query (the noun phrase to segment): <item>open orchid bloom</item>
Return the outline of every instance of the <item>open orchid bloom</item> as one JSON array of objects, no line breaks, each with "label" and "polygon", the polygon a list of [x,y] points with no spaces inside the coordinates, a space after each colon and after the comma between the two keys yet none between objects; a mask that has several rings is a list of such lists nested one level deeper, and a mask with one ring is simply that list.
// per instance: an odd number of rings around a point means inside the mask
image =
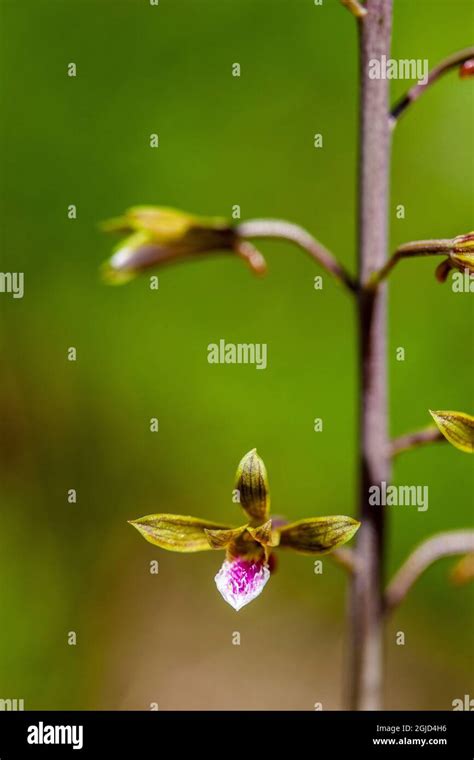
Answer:
[{"label": "open orchid bloom", "polygon": [[192,215],[172,208],[153,206],[137,206],[127,210],[123,216],[103,223],[102,227],[105,231],[118,233],[127,236],[117,245],[113,254],[103,266],[103,277],[109,284],[124,284],[141,273],[165,264],[188,259],[203,254],[219,251],[233,253],[244,259],[253,271],[260,275],[266,270],[266,264],[260,252],[248,241],[241,240],[229,222],[223,218]]},{"label": "open orchid bloom", "polygon": [[244,456],[238,467],[236,478],[236,486],[241,506],[246,514],[247,522],[238,528],[193,517],[164,514],[149,515],[129,522],[151,543],[161,548],[178,552],[196,552],[206,550],[223,550],[227,553],[223,564],[215,578],[217,587],[222,596],[234,609],[239,610],[259,595],[270,578],[271,565],[270,554],[277,548],[286,548],[306,554],[317,555],[326,553],[342,545],[352,538],[361,523],[347,516],[314,517],[287,524],[272,520],[269,514],[270,502],[266,467],[254,448]]}]

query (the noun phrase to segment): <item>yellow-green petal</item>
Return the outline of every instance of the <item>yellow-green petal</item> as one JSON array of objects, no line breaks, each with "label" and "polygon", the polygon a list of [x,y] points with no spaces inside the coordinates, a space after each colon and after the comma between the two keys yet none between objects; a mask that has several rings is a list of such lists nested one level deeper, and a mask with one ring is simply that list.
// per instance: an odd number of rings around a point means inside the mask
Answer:
[{"label": "yellow-green petal", "polygon": [[474,453],[474,417],[466,413],[453,411],[429,411],[440,431],[449,442],[458,449],[467,453]]},{"label": "yellow-green petal", "polygon": [[146,231],[152,234],[154,241],[162,243],[172,243],[180,241],[191,229],[212,230],[229,229],[229,222],[225,218],[217,217],[206,217],[192,214],[176,209],[168,207],[146,206],[136,206],[127,210],[126,217],[132,227],[138,230]]},{"label": "yellow-green petal", "polygon": [[211,549],[206,530],[229,530],[230,526],[188,516],[183,516],[171,514],[153,514],[129,521],[142,535],[149,542],[163,549],[178,552],[197,552]]},{"label": "yellow-green petal", "polygon": [[292,549],[305,554],[322,554],[337,548],[351,539],[359,528],[360,522],[348,516],[337,515],[333,516],[304,519],[284,526],[278,529],[280,537],[280,546]]},{"label": "yellow-green petal", "polygon": [[252,449],[243,457],[238,466],[236,477],[236,483],[235,487],[239,493],[240,504],[250,517],[253,525],[257,525],[265,521],[268,517],[270,502],[267,473],[263,460],[258,455],[256,449]]}]

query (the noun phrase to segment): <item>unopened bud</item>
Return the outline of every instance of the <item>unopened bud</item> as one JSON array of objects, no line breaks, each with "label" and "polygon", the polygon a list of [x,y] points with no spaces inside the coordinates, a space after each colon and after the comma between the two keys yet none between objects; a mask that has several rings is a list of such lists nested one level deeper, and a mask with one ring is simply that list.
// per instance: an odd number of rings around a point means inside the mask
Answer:
[{"label": "unopened bud", "polygon": [[470,78],[474,76],[474,57],[466,61],[460,66],[459,70],[459,74],[460,78]]},{"label": "unopened bud", "polygon": [[454,266],[461,270],[467,269],[470,273],[474,273],[474,232],[470,232],[470,233],[458,236],[454,239],[453,249],[450,258]]}]

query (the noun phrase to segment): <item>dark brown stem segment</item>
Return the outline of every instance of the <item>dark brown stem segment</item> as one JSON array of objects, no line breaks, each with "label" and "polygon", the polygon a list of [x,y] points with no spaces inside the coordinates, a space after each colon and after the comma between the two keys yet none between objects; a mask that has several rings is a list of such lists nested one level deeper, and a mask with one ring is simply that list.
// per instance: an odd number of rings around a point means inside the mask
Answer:
[{"label": "dark brown stem segment", "polygon": [[433,427],[429,427],[422,430],[416,431],[399,437],[391,441],[389,449],[389,455],[393,458],[404,452],[417,448],[421,446],[437,442],[446,442],[445,438],[437,428]]},{"label": "dark brown stem segment", "polygon": [[390,460],[388,453],[387,410],[386,327],[387,301],[386,286],[382,285],[373,292],[364,287],[373,273],[383,267],[387,255],[390,131],[388,119],[388,82],[384,79],[372,79],[368,77],[369,61],[390,55],[392,0],[367,0],[367,15],[359,20],[360,68],[359,226],[359,277],[361,285],[358,296],[360,375],[360,445],[359,478],[359,517],[361,521],[355,553],[356,563],[350,592],[349,693],[350,708],[360,710],[377,710],[381,708],[382,691],[383,627],[383,560],[385,541],[385,510],[369,505],[369,487],[390,479]]},{"label": "dark brown stem segment", "polygon": [[391,111],[390,118],[391,126],[394,127],[400,117],[410,105],[414,102],[433,84],[442,76],[454,68],[458,68],[466,61],[474,57],[474,47],[470,47],[454,53],[442,61],[429,72],[426,83],[417,84],[410,89],[395,105]]},{"label": "dark brown stem segment", "polygon": [[384,613],[388,614],[399,605],[415,582],[432,563],[443,557],[470,553],[474,551],[474,530],[460,530],[442,533],[434,536],[421,543],[413,552],[399,570],[387,588],[384,599]]},{"label": "dark brown stem segment", "polygon": [[236,226],[235,231],[239,238],[244,239],[249,238],[278,239],[292,242],[307,252],[319,264],[352,291],[356,290],[355,280],[335,258],[330,251],[301,226],[287,221],[276,219],[256,219],[243,222]]}]

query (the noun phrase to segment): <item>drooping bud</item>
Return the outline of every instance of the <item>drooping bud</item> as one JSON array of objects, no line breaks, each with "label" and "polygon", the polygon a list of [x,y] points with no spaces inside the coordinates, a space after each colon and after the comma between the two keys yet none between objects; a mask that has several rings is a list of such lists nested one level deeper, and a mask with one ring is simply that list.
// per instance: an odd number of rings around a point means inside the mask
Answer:
[{"label": "drooping bud", "polygon": [[459,70],[459,74],[460,78],[470,78],[474,76],[474,57],[466,61],[460,66]]},{"label": "drooping bud", "polygon": [[267,520],[270,506],[270,499],[268,487],[268,481],[266,469],[263,461],[258,455],[256,449],[253,449],[244,456],[239,464],[236,475],[236,483],[235,488],[239,491],[240,504],[249,516],[253,525],[259,525]]},{"label": "drooping bud", "polygon": [[152,206],[138,206],[127,210],[123,216],[103,223],[102,228],[106,231],[129,235],[118,247],[102,268],[104,279],[111,284],[121,284],[129,281],[139,274],[149,269],[163,264],[190,258],[196,255],[219,251],[233,253],[244,259],[253,271],[260,274],[265,271],[266,265],[262,255],[248,242],[240,238],[228,220],[220,217],[206,217],[193,215],[171,208]]}]

